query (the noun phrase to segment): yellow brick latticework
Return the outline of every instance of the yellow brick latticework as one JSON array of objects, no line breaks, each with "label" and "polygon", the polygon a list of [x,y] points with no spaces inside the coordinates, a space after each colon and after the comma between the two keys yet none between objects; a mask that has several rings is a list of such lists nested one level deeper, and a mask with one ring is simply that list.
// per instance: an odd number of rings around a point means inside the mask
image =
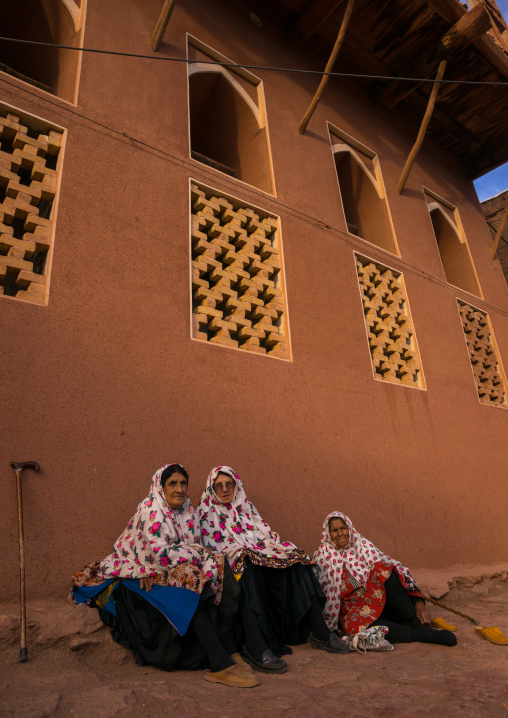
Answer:
[{"label": "yellow brick latticework", "polygon": [[214,190],[191,184],[193,337],[200,340],[285,359],[289,358],[283,278],[281,265],[279,227],[277,218],[232,199],[222,196]]},{"label": "yellow brick latticework", "polygon": [[415,342],[414,331],[407,307],[407,300],[401,279],[402,275],[367,259],[357,257],[356,261],[359,281],[366,321],[371,358],[376,377],[386,381],[416,387],[423,387],[423,380],[420,362]]},{"label": "yellow brick latticework", "polygon": [[459,300],[458,305],[470,359],[472,367],[479,398],[482,403],[506,406],[506,388],[499,367],[499,360],[492,339],[488,314]]},{"label": "yellow brick latticework", "polygon": [[44,303],[46,259],[50,247],[52,223],[51,212],[57,185],[57,161],[62,141],[62,133],[49,129],[36,129],[20,119],[17,115],[4,112],[0,116],[0,293],[25,301],[40,304]]}]

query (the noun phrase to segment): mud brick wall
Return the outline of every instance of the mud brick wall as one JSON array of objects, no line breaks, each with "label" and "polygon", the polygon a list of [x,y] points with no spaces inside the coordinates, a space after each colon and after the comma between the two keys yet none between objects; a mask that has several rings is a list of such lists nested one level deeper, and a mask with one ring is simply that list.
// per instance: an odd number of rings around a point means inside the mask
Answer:
[{"label": "mud brick wall", "polygon": [[506,406],[506,387],[499,369],[499,361],[493,341],[488,314],[466,303],[458,301],[458,305],[467,346],[472,367],[479,398],[482,403]]},{"label": "mud brick wall", "polygon": [[356,260],[358,276],[367,327],[369,344],[374,371],[377,378],[387,381],[415,387],[423,387],[423,380],[420,362],[415,344],[414,331],[407,307],[407,300],[401,280],[402,275],[369,260],[357,256]]},{"label": "mud brick wall", "polygon": [[52,211],[57,185],[57,163],[62,141],[62,134],[51,129],[42,130],[32,127],[15,114],[5,113],[0,116],[0,293],[33,303],[43,304],[45,299],[46,263],[52,235]]},{"label": "mud brick wall", "polygon": [[276,217],[224,196],[208,188],[191,184],[193,338],[256,353],[286,359],[290,358],[287,337],[285,299],[280,251],[279,225]]}]

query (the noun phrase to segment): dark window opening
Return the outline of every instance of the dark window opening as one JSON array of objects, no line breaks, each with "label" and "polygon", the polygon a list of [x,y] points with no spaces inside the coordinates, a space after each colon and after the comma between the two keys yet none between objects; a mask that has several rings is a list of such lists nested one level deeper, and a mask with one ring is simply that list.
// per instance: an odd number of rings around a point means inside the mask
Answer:
[{"label": "dark window opening", "polygon": [[191,147],[191,156],[195,159],[241,180],[269,192],[273,192],[267,140],[266,128],[260,128],[252,108],[240,92],[221,72],[197,72],[189,76]]},{"label": "dark window opening", "polygon": [[[73,101],[79,57],[77,52],[47,47],[14,43],[0,43],[0,70],[69,101]],[[0,0],[0,15],[2,19],[2,34],[9,37],[25,40],[32,40],[60,45],[79,46],[81,32],[76,32],[73,18],[62,0]],[[30,137],[36,136],[28,132]]]}]

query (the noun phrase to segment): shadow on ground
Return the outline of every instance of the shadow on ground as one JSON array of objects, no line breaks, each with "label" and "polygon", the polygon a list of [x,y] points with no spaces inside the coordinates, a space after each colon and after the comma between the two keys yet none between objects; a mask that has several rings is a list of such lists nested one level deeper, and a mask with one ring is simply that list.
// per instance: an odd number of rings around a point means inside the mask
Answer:
[{"label": "shadow on ground", "polygon": [[[367,718],[426,717],[441,718],[508,717],[508,647],[496,646],[477,636],[470,622],[431,605],[431,614],[453,621],[457,627],[458,646],[452,648],[420,644],[397,645],[392,653],[333,655],[311,649],[309,645],[295,647],[293,655],[288,657],[289,671],[281,676],[261,676],[262,686],[249,689],[235,689],[207,683],[203,671],[165,673],[152,668],[137,666],[129,652],[116,645],[98,619],[96,610],[84,606],[76,607],[62,601],[57,603],[34,603],[27,606],[30,630],[29,661],[19,665],[19,625],[16,605],[0,605],[0,715],[4,718],[148,718],[196,717],[245,718],[266,716]],[[443,600],[488,626],[497,625],[508,635],[508,581],[486,581],[471,588],[451,591]]]}]

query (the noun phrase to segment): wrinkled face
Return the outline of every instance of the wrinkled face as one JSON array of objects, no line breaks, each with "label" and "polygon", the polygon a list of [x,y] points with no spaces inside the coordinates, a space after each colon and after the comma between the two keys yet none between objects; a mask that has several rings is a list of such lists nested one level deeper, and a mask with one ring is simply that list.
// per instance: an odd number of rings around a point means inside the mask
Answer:
[{"label": "wrinkled face", "polygon": [[188,482],[187,478],[182,474],[178,472],[174,472],[167,480],[164,486],[163,491],[166,502],[170,507],[176,509],[181,507],[185,501],[187,496]]},{"label": "wrinkled face", "polygon": [[345,522],[340,517],[332,518],[329,524],[329,528],[330,538],[337,548],[342,549],[348,545],[349,541],[349,530]]},{"label": "wrinkled face", "polygon": [[219,500],[222,504],[230,504],[234,497],[236,483],[229,474],[219,473],[213,485],[214,492]]}]

